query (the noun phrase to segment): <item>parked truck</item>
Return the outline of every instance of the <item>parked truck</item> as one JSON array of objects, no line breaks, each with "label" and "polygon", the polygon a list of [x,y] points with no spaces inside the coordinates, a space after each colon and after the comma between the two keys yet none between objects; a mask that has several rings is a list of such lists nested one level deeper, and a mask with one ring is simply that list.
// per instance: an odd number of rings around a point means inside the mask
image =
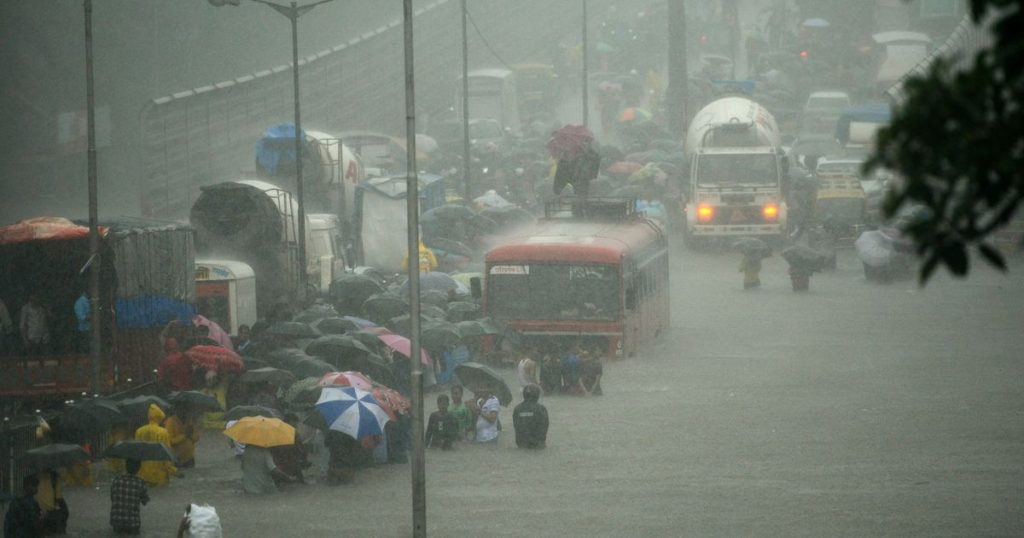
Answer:
[{"label": "parked truck", "polygon": [[[242,262],[252,268],[255,277],[257,313],[267,316],[276,305],[293,302],[300,294],[300,277],[302,269],[298,256],[298,218],[297,204],[290,192],[265,181],[245,179],[211,185],[203,188],[191,211],[190,219],[196,235],[196,253],[205,258]],[[344,259],[340,252],[340,240],[337,217],[332,214],[306,214],[306,271],[311,292],[326,290],[334,275],[344,270]]]},{"label": "parked truck", "polygon": [[715,238],[746,236],[781,237],[786,230],[787,210],[784,194],[784,179],[788,173],[788,163],[781,146],[781,138],[774,118],[769,111],[750,99],[739,97],[725,97],[709,103],[695,115],[688,130],[685,147],[690,163],[690,175],[687,189],[685,237],[689,245]]}]

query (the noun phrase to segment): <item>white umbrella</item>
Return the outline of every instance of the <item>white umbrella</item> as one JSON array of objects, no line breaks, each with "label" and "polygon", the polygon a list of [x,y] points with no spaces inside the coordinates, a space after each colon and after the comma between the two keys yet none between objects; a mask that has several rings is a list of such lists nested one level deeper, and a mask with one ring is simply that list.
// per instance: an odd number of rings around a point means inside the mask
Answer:
[{"label": "white umbrella", "polygon": [[892,239],[886,235],[876,230],[868,231],[862,233],[855,242],[855,246],[858,256],[863,263],[871,267],[885,267],[891,262],[895,252]]}]

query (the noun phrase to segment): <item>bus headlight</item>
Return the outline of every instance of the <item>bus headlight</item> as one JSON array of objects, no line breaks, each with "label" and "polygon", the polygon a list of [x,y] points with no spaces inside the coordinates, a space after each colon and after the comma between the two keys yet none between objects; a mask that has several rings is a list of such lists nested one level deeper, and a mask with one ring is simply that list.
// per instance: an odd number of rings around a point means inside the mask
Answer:
[{"label": "bus headlight", "polygon": [[697,221],[701,223],[708,223],[713,219],[715,211],[713,206],[705,204],[700,204],[697,208]]},{"label": "bus headlight", "polygon": [[776,204],[772,203],[768,203],[763,206],[762,211],[763,216],[766,221],[774,221],[778,219],[779,213],[779,208]]}]

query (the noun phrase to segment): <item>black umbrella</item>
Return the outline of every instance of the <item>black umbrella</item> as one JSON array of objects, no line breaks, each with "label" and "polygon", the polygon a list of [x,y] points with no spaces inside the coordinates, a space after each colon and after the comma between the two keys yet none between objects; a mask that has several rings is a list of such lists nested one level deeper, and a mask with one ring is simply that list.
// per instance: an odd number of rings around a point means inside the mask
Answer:
[{"label": "black umbrella", "polygon": [[421,304],[421,316],[438,320],[444,320],[447,314],[444,308],[429,304]]},{"label": "black umbrella", "polygon": [[380,325],[382,325],[392,318],[399,316],[408,312],[409,307],[405,300],[399,296],[388,294],[378,294],[367,299],[362,305],[362,312],[366,318]]},{"label": "black umbrella", "polygon": [[454,322],[456,322],[468,320],[476,318],[480,309],[479,305],[470,302],[460,301],[448,303],[447,320]]},{"label": "black umbrella", "polygon": [[746,256],[757,256],[761,258],[765,258],[771,256],[771,247],[761,239],[750,237],[746,237],[735,241],[732,245],[733,248],[738,250]]},{"label": "black umbrella", "polygon": [[421,218],[429,221],[433,220],[440,221],[450,221],[469,220],[473,218],[475,214],[469,207],[463,205],[451,204],[447,204],[429,210],[424,212]]},{"label": "black umbrella", "polygon": [[365,354],[361,356],[351,356],[338,359],[333,361],[336,371],[358,371],[370,377],[375,381],[388,386],[393,385],[394,375],[390,364],[383,358],[376,354]]},{"label": "black umbrella", "polygon": [[354,320],[341,317],[330,317],[319,321],[316,325],[317,330],[325,335],[329,335],[336,334],[338,335],[362,329]]},{"label": "black umbrella", "polygon": [[239,381],[243,383],[269,383],[273,385],[286,385],[294,382],[295,376],[289,371],[271,367],[265,367],[247,371],[239,377]]},{"label": "black umbrella", "polygon": [[136,422],[146,422],[148,419],[148,412],[150,404],[155,404],[165,413],[169,413],[172,407],[170,403],[161,398],[154,395],[144,395],[120,400],[116,402],[122,413],[129,421]]},{"label": "black umbrella", "polygon": [[813,272],[821,270],[825,263],[825,257],[820,253],[804,245],[795,245],[782,251],[782,256],[792,267],[806,271]]},{"label": "black umbrella", "polygon": [[371,330],[360,330],[349,334],[352,338],[357,339],[374,352],[375,354],[380,355],[382,344],[379,338],[379,333]]},{"label": "black umbrella", "polygon": [[381,293],[385,290],[380,283],[374,278],[368,275],[352,274],[343,274],[335,279],[330,286],[330,294],[335,300],[345,305],[358,305],[362,303],[367,299],[375,294]]},{"label": "black umbrella", "polygon": [[108,458],[113,458],[130,459],[142,461],[168,461],[175,462],[176,458],[167,445],[157,442],[153,442],[130,440],[124,440],[116,443],[103,452],[103,457]]},{"label": "black umbrella", "polygon": [[509,388],[500,375],[488,366],[474,362],[465,362],[455,367],[455,373],[461,384],[470,390],[475,392],[486,390],[498,397],[500,403],[505,407],[512,402],[512,394]]},{"label": "black umbrella", "polygon": [[283,416],[278,410],[264,406],[254,405],[244,405],[242,406],[237,406],[226,412],[223,418],[225,421],[238,420],[244,417],[251,416],[260,416],[270,418],[283,418]]},{"label": "black umbrella", "polygon": [[281,369],[289,370],[299,361],[305,359],[312,358],[301,350],[293,348],[282,348],[273,351],[268,354],[265,361],[272,366]]},{"label": "black umbrella", "polygon": [[421,300],[421,304],[425,306],[428,305],[441,308],[442,309],[446,309],[448,302],[448,294],[440,290],[426,290],[420,293]]},{"label": "black umbrella", "polygon": [[457,328],[454,324],[443,322],[439,323],[435,322],[423,327],[421,331],[421,341],[423,346],[431,351],[442,351],[461,344],[461,335]]},{"label": "black umbrella", "polygon": [[314,404],[319,398],[321,386],[319,385],[320,377],[306,377],[295,382],[287,388],[283,396],[284,401],[293,406],[309,405]]},{"label": "black umbrella", "polygon": [[49,444],[41,447],[28,450],[16,459],[18,468],[34,472],[63,467],[67,467],[89,459],[89,455],[81,446],[72,444]]},{"label": "black umbrella", "polygon": [[292,321],[290,322],[276,322],[271,324],[266,331],[267,334],[280,338],[290,339],[313,338],[320,336],[318,332],[306,323]]},{"label": "black umbrella", "polygon": [[197,391],[179,391],[170,393],[168,398],[171,403],[176,406],[187,406],[197,410],[214,411],[223,411],[221,404],[216,398],[205,393]]},{"label": "black umbrella", "polygon": [[300,360],[289,369],[295,376],[300,378],[307,377],[317,377],[335,370],[334,366],[322,360],[314,358]]},{"label": "black umbrella", "polygon": [[462,242],[447,238],[441,237],[424,238],[424,244],[432,249],[439,249],[451,254],[466,257],[473,257],[474,253],[472,249]]},{"label": "black umbrella", "polygon": [[250,357],[242,355],[242,359],[246,370],[250,370],[264,367],[268,366],[267,362],[263,360]]},{"label": "black umbrella", "polygon": [[365,345],[358,339],[349,335],[326,335],[318,338],[309,343],[305,349],[306,353],[313,356],[322,357],[332,357],[345,356],[353,354],[368,353],[372,353],[371,349]]},{"label": "black umbrella", "polygon": [[[411,337],[411,316],[406,314],[391,319],[386,326],[393,332],[406,337]],[[420,322],[420,326],[423,327],[435,321],[435,318],[425,316],[421,312]]]},{"label": "black umbrella", "polygon": [[127,420],[123,413],[114,402],[103,399],[93,399],[72,403],[65,408],[61,422],[63,426],[83,431],[98,432],[107,430],[111,425],[124,422]]},{"label": "black umbrella", "polygon": [[335,317],[339,315],[333,306],[327,305],[313,305],[295,316],[292,321],[295,321],[310,324],[329,317]]}]

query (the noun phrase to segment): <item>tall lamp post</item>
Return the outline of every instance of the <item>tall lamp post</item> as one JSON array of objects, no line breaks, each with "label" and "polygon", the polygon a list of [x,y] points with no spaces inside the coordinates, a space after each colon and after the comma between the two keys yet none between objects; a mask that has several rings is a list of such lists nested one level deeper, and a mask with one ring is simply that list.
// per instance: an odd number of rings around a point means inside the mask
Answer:
[{"label": "tall lamp post", "polygon": [[91,387],[94,394],[100,393],[102,386],[101,352],[100,277],[100,260],[98,223],[97,162],[95,134],[95,109],[93,70],[92,24],[92,0],[83,0],[84,12],[86,63],[87,166],[89,229],[89,247],[90,257],[88,262],[89,278],[90,334]]},{"label": "tall lamp post", "polygon": [[461,0],[460,6],[461,10],[462,50],[462,101],[461,105],[462,111],[463,141],[463,170],[464,192],[464,201],[468,203],[471,199],[470,183],[471,179],[471,163],[469,121],[469,92],[468,69],[468,42],[467,25],[468,13],[466,0]]},{"label": "tall lamp post", "polygon": [[[300,294],[300,299],[305,299],[308,285],[306,254],[306,246],[304,194],[302,163],[302,153],[303,141],[301,125],[298,49],[298,31],[297,22],[300,17],[317,6],[334,0],[320,0],[300,7],[294,0],[288,5],[279,4],[265,0],[250,0],[268,6],[289,19],[291,24],[293,72],[294,112],[296,174],[297,224]],[[231,5],[236,6],[240,4],[240,0],[209,0],[209,3],[215,6]]]},{"label": "tall lamp post", "polygon": [[406,180],[407,216],[408,281],[409,285],[411,331],[410,340],[410,350],[412,397],[412,437],[411,441],[413,530],[413,537],[426,538],[426,501],[423,408],[423,375],[421,362],[420,327],[419,230],[418,182],[416,160],[414,60],[413,39],[413,13],[412,0],[403,0],[405,100],[407,149],[407,175]]},{"label": "tall lamp post", "polygon": [[582,25],[582,84],[582,126],[588,127],[589,106],[588,101],[588,27],[587,0],[581,0],[582,16],[581,15]]}]

